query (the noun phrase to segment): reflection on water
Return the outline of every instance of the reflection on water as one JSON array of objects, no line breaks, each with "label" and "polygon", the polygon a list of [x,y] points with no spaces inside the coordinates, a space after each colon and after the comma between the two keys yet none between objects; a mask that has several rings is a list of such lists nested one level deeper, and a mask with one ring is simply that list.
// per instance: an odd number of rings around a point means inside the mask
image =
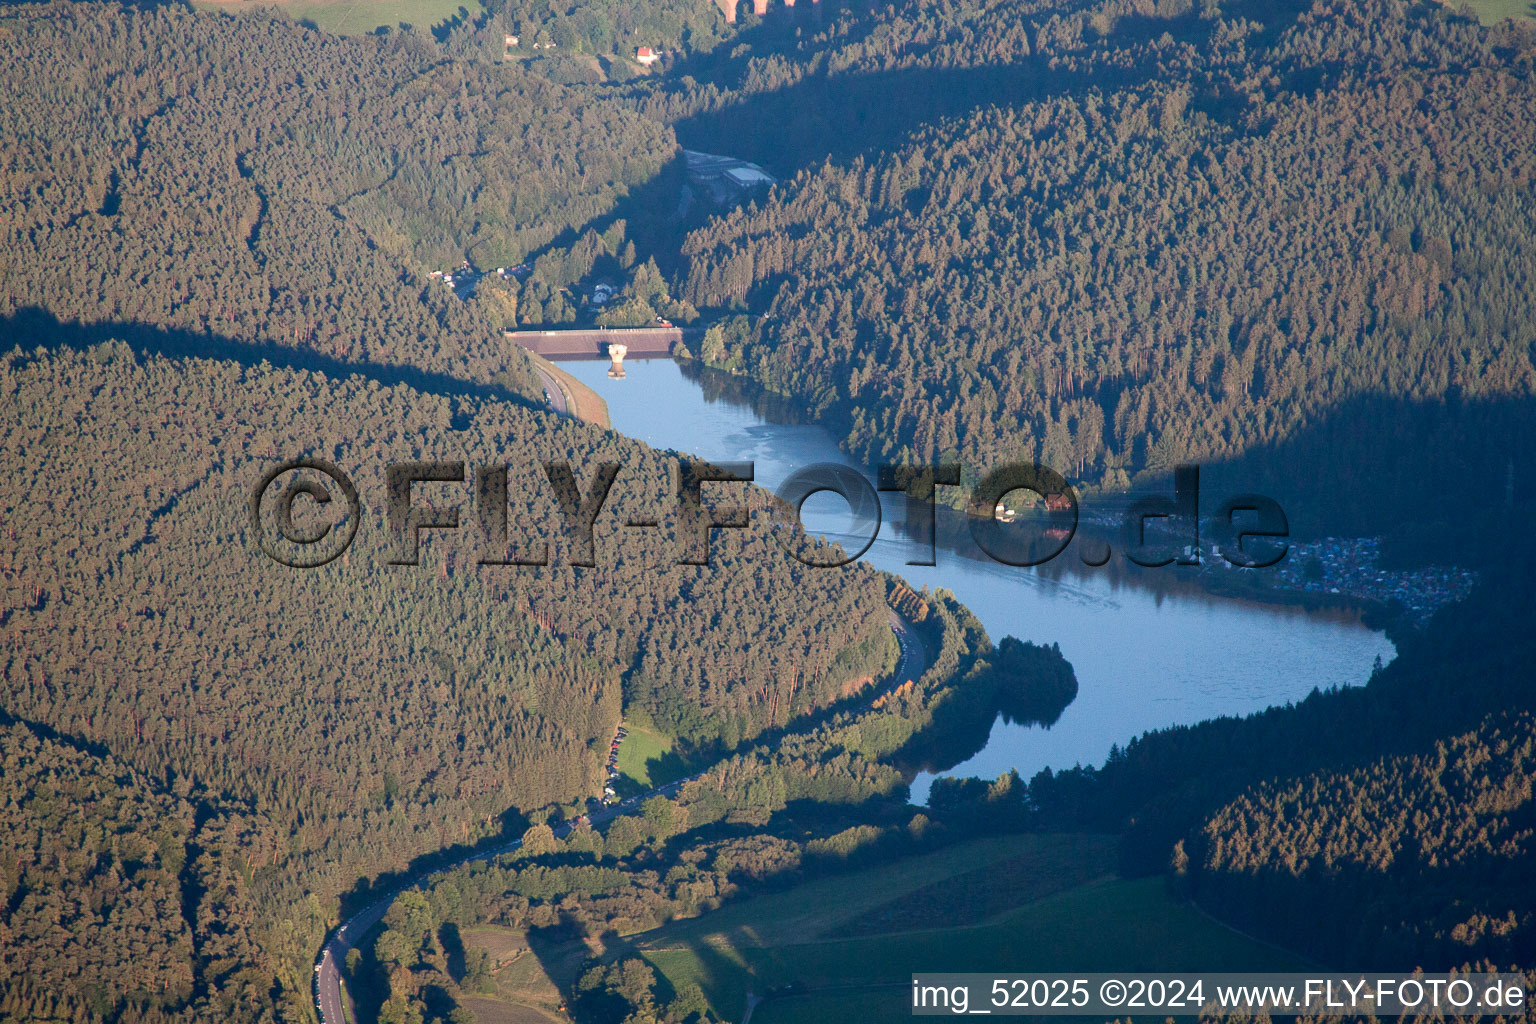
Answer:
[{"label": "reflection on water", "polygon": [[[899,495],[886,495],[885,513],[892,520],[862,560],[905,577],[915,587],[946,587],[975,613],[996,643],[1006,634],[1038,643],[1056,643],[1077,672],[1078,696],[1051,727],[996,721],[983,748],[945,775],[994,777],[1014,767],[1026,779],[1042,769],[1102,763],[1112,747],[1151,729],[1252,712],[1305,697],[1313,689],[1364,683],[1375,660],[1393,658],[1392,643],[1347,612],[1261,604],[1208,594],[1188,568],[1140,569],[1116,555],[1101,569],[1086,568],[1072,550],[1040,569],[1019,569],[983,559],[954,517],[942,520],[936,566],[908,566],[928,553],[901,528]],[[602,361],[561,364],[607,400],[614,428],[658,448],[690,452],[711,460],[753,460],[758,483],[775,489],[793,470],[824,461],[855,465],[825,430],[807,421],[789,400],[747,391],[738,381],[665,360],[627,362],[627,380],[609,380]],[[803,511],[807,530],[835,537],[850,528],[846,508],[835,495],[809,499]],[[920,772],[913,782],[913,801],[925,802],[932,775]]]}]

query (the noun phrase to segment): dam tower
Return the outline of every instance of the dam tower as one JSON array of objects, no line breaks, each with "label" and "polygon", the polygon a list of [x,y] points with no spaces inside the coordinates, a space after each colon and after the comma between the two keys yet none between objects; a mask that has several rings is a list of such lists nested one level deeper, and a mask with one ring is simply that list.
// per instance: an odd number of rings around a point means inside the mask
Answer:
[{"label": "dam tower", "polygon": [[624,379],[626,375],[623,365],[623,360],[627,353],[627,346],[611,342],[608,346],[611,363],[607,376],[614,379]]}]

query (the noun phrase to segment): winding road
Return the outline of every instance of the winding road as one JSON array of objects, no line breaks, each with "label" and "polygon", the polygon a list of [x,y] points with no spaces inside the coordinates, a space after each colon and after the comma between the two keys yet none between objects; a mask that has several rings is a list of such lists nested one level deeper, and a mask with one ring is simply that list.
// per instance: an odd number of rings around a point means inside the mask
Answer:
[{"label": "winding road", "polygon": [[539,378],[546,397],[552,410],[563,415],[570,415],[573,411],[569,409],[564,390],[554,376],[548,370],[535,364],[534,369]]},{"label": "winding road", "polygon": [[[321,950],[315,966],[315,998],[321,1024],[358,1024],[347,1015],[341,968],[346,956],[385,915],[396,897],[402,892],[468,863],[490,859],[515,850],[521,846],[521,839],[503,845],[474,853],[419,875],[408,884],[395,889],[349,918],[335,930]],[[926,651],[907,620],[888,608],[889,622],[901,649],[897,668],[884,687],[870,697],[870,703],[906,682],[918,680],[927,666]],[[590,814],[590,821],[594,828],[610,821],[629,807],[654,796],[673,796],[682,785],[707,773],[699,772],[658,787]],[[564,837],[576,826],[574,821],[565,819],[552,827],[556,837]],[[557,386],[551,386],[551,402],[561,392]]]}]

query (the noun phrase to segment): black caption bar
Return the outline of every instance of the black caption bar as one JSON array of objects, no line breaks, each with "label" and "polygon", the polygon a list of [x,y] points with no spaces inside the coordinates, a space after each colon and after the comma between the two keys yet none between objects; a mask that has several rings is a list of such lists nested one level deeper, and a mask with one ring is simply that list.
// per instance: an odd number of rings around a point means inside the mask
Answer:
[{"label": "black caption bar", "polygon": [[1267,973],[1116,974],[1088,973],[1080,974],[913,974],[910,1003],[913,1015],[977,1016],[982,1015],[1085,1015],[1143,1013],[1165,1016],[1191,1016],[1265,1012],[1272,1016],[1312,1014],[1374,1014],[1431,1013],[1459,1017],[1525,1013],[1527,1002],[1523,978],[1516,975],[1479,974],[1401,975]]}]

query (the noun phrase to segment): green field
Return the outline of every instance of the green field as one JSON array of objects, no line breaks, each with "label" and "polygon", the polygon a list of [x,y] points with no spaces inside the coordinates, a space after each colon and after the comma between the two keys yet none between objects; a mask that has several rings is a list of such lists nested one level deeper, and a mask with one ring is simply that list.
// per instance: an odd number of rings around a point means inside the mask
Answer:
[{"label": "green field", "polygon": [[296,21],[308,21],[324,31],[339,34],[367,34],[380,27],[397,28],[403,24],[425,29],[437,26],[459,14],[461,7],[473,16],[483,10],[480,0],[204,0],[196,5],[205,9],[229,12],[265,8],[280,10]]},{"label": "green field", "polygon": [[[491,958],[494,992],[461,996],[459,1000],[473,1011],[479,1024],[544,1024],[569,1021],[561,1009],[564,1001],[559,986],[572,984],[577,967],[588,951],[575,942],[548,963],[531,949],[525,931],[494,926],[480,926],[464,930],[463,939],[466,949],[486,951]],[[560,974],[558,979],[550,977],[551,969]]]},{"label": "green field", "polygon": [[[1297,969],[1303,961],[1233,932],[1169,895],[1162,879],[1122,880],[1109,875],[1113,840],[1094,836],[1018,836],[986,839],[850,875],[821,879],[635,937],[639,952],[675,987],[695,981],[724,1020],[740,1021],[749,991],[768,998],[753,1012],[753,1023],[886,1021],[910,1014],[904,1001],[914,971],[1079,971]],[[882,933],[877,926],[882,915],[911,924],[906,904],[938,890],[955,895],[940,919],[978,922]]]},{"label": "green field", "polygon": [[628,734],[620,746],[618,764],[621,776],[620,795],[625,796],[649,790],[686,774],[686,765],[673,751],[673,740],[650,727],[626,723]]},{"label": "green field", "polygon": [[488,997],[460,996],[456,1002],[472,1011],[476,1024],[567,1024],[569,1018],[562,1014]]},{"label": "green field", "polygon": [[[1529,0],[1467,0],[1467,4],[1474,10],[1482,23],[1486,25],[1492,25],[1506,18],[1523,18],[1536,20],[1536,4]],[[1460,7],[1460,2],[1447,4],[1453,8]]]}]

